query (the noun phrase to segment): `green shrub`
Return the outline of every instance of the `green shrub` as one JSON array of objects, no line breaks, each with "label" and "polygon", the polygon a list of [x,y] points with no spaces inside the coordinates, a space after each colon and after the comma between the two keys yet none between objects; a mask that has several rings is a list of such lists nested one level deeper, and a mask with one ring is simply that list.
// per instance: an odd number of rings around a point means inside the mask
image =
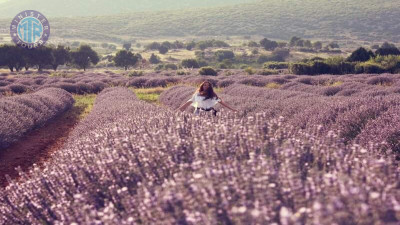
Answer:
[{"label": "green shrub", "polygon": [[198,68],[200,67],[198,61],[195,59],[183,59],[181,63],[182,67],[187,68]]},{"label": "green shrub", "polygon": [[301,62],[297,62],[295,63],[290,63],[289,66],[289,71],[294,74],[299,75],[306,75],[310,74],[311,68],[310,70],[310,65],[307,63]]},{"label": "green shrub", "polygon": [[377,74],[386,72],[384,68],[380,65],[372,62],[364,62],[362,63],[358,63],[355,67],[355,72],[358,73],[373,73]]},{"label": "green shrub", "polygon": [[268,62],[264,64],[264,68],[269,69],[288,69],[289,65],[289,63],[285,62]]},{"label": "green shrub", "polygon": [[217,71],[211,67],[202,67],[201,69],[200,67],[199,74],[202,75],[217,76]]},{"label": "green shrub", "polygon": [[153,64],[157,64],[161,62],[161,60],[159,56],[158,56],[153,53],[150,57],[149,60],[150,63]]},{"label": "green shrub", "polygon": [[144,74],[144,72],[143,71],[139,71],[135,70],[128,73],[129,78],[130,77],[143,76]]},{"label": "green shrub", "polygon": [[178,68],[179,67],[175,64],[171,63],[167,64],[165,64],[164,67],[165,70],[177,70]]},{"label": "green shrub", "polygon": [[244,70],[247,74],[252,75],[256,73],[256,72],[252,67],[248,67]]},{"label": "green shrub", "polygon": [[220,62],[226,59],[233,59],[235,56],[234,52],[230,50],[219,50],[215,52],[215,55],[218,61],[220,61]]},{"label": "green shrub", "polygon": [[188,75],[191,73],[187,72],[186,72],[182,70],[178,70],[176,74],[179,75]]},{"label": "green shrub", "polygon": [[223,69],[228,69],[229,67],[224,63],[219,63],[218,66],[218,68]]},{"label": "green shrub", "polygon": [[279,71],[275,70],[267,69],[263,69],[265,70],[261,70],[256,73],[259,75],[270,75],[279,74]]}]

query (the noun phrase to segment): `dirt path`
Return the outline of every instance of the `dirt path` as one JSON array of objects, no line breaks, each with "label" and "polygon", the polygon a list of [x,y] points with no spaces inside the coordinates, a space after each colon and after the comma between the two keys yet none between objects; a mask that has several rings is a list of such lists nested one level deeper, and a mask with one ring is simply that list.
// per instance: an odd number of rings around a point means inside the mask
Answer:
[{"label": "dirt path", "polygon": [[20,166],[25,173],[35,163],[41,166],[49,158],[51,153],[61,148],[67,139],[70,133],[83,116],[83,114],[87,114],[88,106],[86,103],[78,102],[71,109],[62,115],[56,118],[44,126],[30,132],[23,138],[19,141],[15,143],[5,150],[0,151],[0,187],[4,187],[7,186],[8,182],[5,175],[8,174],[13,180],[19,177],[16,167]]}]

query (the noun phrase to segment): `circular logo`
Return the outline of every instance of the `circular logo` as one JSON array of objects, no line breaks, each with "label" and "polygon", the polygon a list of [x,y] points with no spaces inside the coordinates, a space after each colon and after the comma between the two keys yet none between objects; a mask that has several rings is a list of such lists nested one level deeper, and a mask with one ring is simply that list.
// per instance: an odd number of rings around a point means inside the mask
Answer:
[{"label": "circular logo", "polygon": [[18,46],[31,49],[44,45],[48,39],[50,35],[50,26],[48,21],[46,17],[39,12],[32,10],[25,10],[14,17],[11,23],[10,28],[10,34],[12,39]]}]

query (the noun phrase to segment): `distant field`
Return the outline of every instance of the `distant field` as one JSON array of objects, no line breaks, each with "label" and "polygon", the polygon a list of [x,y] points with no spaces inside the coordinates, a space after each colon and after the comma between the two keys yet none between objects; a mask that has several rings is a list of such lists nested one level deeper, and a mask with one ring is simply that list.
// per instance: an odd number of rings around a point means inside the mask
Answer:
[{"label": "distant field", "polygon": [[[268,0],[245,4],[194,10],[194,9],[159,12],[128,13],[109,16],[62,18],[51,17],[52,36],[73,39],[84,39],[119,42],[136,37],[145,37],[149,38],[162,37],[218,36],[257,35],[286,40],[295,35],[305,38],[329,40],[337,40],[379,42],[385,41],[400,42],[400,2],[396,0],[389,0],[384,2],[377,0],[356,0],[352,1],[342,0],[327,1],[313,0],[298,1],[294,0]],[[0,29],[7,29],[9,25],[9,19],[2,19],[0,23]]]}]

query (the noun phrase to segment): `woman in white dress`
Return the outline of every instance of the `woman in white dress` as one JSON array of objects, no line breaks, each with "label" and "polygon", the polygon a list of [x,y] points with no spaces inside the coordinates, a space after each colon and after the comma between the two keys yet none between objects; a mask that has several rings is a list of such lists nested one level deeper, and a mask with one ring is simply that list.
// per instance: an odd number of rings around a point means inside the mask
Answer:
[{"label": "woman in white dress", "polygon": [[229,106],[225,103],[218,97],[214,91],[211,83],[207,81],[204,81],[199,87],[193,95],[186,103],[179,107],[179,110],[183,111],[190,105],[192,105],[195,109],[194,114],[198,115],[200,111],[200,110],[207,111],[213,111],[213,115],[216,116],[217,110],[214,109],[214,106],[218,103],[219,103],[223,106],[235,112],[237,112],[238,111],[234,109]]}]

